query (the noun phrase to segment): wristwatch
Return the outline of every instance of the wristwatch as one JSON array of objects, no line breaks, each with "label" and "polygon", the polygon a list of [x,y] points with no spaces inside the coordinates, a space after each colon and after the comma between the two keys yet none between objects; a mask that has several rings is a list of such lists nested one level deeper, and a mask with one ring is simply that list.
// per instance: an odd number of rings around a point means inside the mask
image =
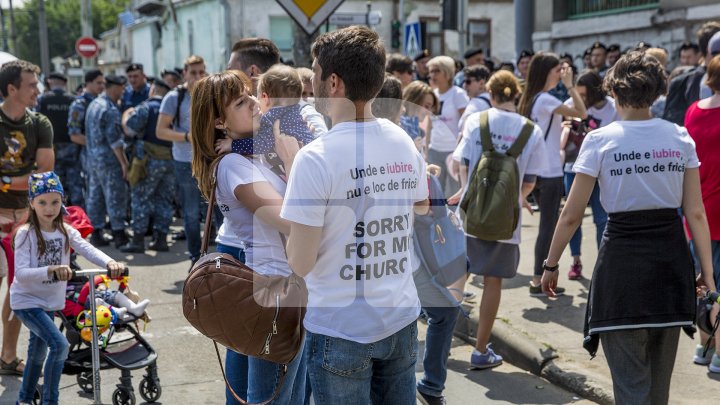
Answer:
[{"label": "wristwatch", "polygon": [[557,271],[559,268],[559,263],[554,266],[551,267],[547,265],[547,259],[543,261],[543,265],[542,267],[544,271],[553,272]]},{"label": "wristwatch", "polygon": [[2,187],[0,187],[0,191],[5,192],[7,192],[10,188],[12,183],[12,179],[8,176],[2,176],[0,179],[1,181],[2,179]]}]

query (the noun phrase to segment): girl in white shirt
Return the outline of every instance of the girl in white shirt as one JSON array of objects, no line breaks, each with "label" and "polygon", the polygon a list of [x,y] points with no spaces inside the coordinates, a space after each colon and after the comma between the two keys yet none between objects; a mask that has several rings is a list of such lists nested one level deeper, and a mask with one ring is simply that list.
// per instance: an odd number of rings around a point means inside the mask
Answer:
[{"label": "girl in white shirt", "polygon": [[[594,356],[601,342],[612,376],[616,404],[663,404],[668,402],[670,382],[681,328],[693,330],[696,310],[695,293],[703,287],[715,291],[709,231],[700,189],[699,164],[694,143],[685,129],[667,121],[651,117],[650,105],[668,87],[664,70],[654,57],[636,51],[625,55],[607,73],[603,85],[614,97],[620,120],[590,133],[583,143],[574,167],[576,176],[553,238],[549,254],[543,265],[542,289],[551,297],[557,284],[558,261],[567,243],[581,221],[596,180],[599,184],[601,202],[609,216],[593,275],[586,312],[584,347]],[[694,267],[679,209],[681,208],[693,237],[702,273],[696,284]],[[717,315],[718,304],[713,311]]]},{"label": "girl in white shirt", "polygon": [[28,181],[30,206],[28,223],[20,227],[15,234],[13,245],[15,256],[15,277],[10,289],[10,304],[14,313],[30,331],[27,365],[24,369],[18,404],[31,404],[40,375],[44,371],[43,403],[58,404],[60,377],[69,348],[68,341],[53,322],[53,312],[64,308],[67,281],[73,276],[69,266],[71,248],[98,266],[107,267],[113,279],[121,274],[122,266],[84,240],[78,231],[63,222],[64,207],[62,202],[64,192],[58,176],[53,172],[31,174]]},{"label": "girl in white shirt", "polygon": [[[206,77],[197,83],[192,95],[191,114],[191,132],[193,136],[193,173],[204,196],[209,199],[213,187],[216,187],[216,201],[223,215],[223,225],[234,240],[227,239],[217,246],[219,252],[230,254],[241,260],[243,251],[234,246],[244,245],[245,263],[259,274],[289,276],[291,272],[287,260],[281,234],[290,234],[290,223],[279,216],[286,184],[261,157],[240,155],[235,153],[218,154],[217,144],[222,138],[242,139],[251,138],[260,113],[257,102],[251,94],[252,84],[245,74],[238,71],[227,71]],[[228,384],[237,395],[251,404],[269,400],[275,392],[283,365],[227,350],[225,367]],[[301,348],[299,355],[288,365],[284,382],[273,402],[288,405],[303,404],[305,395],[305,363]],[[296,139],[279,133],[279,120],[274,123],[275,151],[283,163],[288,175],[295,155],[300,148]],[[226,390],[226,404],[237,403],[232,393]],[[262,77],[258,86],[262,87]]]},{"label": "girl in white shirt", "polygon": [[[542,273],[542,261],[546,256],[549,249],[550,241],[558,218],[561,199],[563,194],[563,165],[560,147],[560,140],[563,116],[585,119],[587,115],[584,103],[574,86],[572,69],[567,63],[561,64],[556,54],[540,52],[532,57],[526,81],[526,86],[519,103],[519,113],[537,123],[543,132],[548,160],[546,172],[537,178],[533,197],[540,210],[538,237],[535,246],[534,276],[530,284],[530,296],[545,296],[540,288],[540,280]],[[556,87],[561,79],[572,99],[574,107],[567,106],[547,92]],[[557,292],[561,293],[565,290],[559,288]]]}]

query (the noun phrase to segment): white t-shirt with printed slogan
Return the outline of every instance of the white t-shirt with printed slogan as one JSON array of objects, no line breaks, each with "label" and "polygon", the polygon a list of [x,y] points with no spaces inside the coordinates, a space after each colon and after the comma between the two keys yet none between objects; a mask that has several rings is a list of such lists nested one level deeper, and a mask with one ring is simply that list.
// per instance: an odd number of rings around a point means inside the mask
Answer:
[{"label": "white t-shirt with printed slogan", "polygon": [[665,120],[656,118],[642,121],[618,121],[589,133],[583,142],[574,166],[574,172],[592,176],[598,179],[602,206],[608,213],[667,208],[679,208],[682,203],[684,173],[686,169],[699,167],[700,163],[695,150],[695,144],[685,129]]},{"label": "white t-shirt with printed slogan", "polygon": [[216,197],[218,206],[223,215],[223,225],[229,232],[223,236],[237,238],[239,243],[229,243],[230,246],[244,245],[246,257],[246,264],[260,274],[289,276],[290,272],[281,238],[278,230],[266,223],[236,199],[234,192],[238,186],[261,182],[268,182],[280,196],[284,195],[286,184],[276,175],[259,159],[251,159],[235,153],[231,153],[224,156],[220,161],[218,167]]},{"label": "white t-shirt with printed slogan", "polygon": [[[488,111],[490,133],[494,149],[504,154],[513,144],[523,129],[527,119],[518,114],[492,108]],[[522,207],[522,180],[525,175],[539,175],[546,170],[547,159],[541,130],[536,123],[534,130],[516,161],[518,166],[518,172],[520,180],[519,201]],[[480,112],[468,116],[461,140],[453,155],[453,159],[460,161],[464,159],[468,161],[468,177],[471,176],[483,153],[480,131]],[[503,243],[520,244],[520,232],[522,224],[522,209],[521,209],[519,221],[511,239],[498,241]],[[463,193],[467,191],[468,184],[466,184]]]},{"label": "white t-shirt with printed slogan", "polygon": [[[595,125],[599,128],[606,126],[620,119],[617,112],[614,99],[606,95],[606,104],[601,108],[597,108],[593,106],[587,108],[588,119],[592,119]],[[566,161],[564,165],[564,171],[568,173],[572,173],[572,167],[574,162],[568,162]],[[571,97],[563,103],[571,108],[575,106]]]},{"label": "white t-shirt with printed slogan", "polygon": [[560,100],[546,92],[539,93],[533,105],[530,117],[533,121],[537,123],[541,130],[545,139],[547,156],[548,161],[547,170],[542,176],[547,178],[560,177],[564,176],[562,156],[560,149],[563,116],[554,112],[557,108],[563,104]]},{"label": "white t-shirt with printed slogan", "polygon": [[308,308],[304,323],[310,332],[349,340],[365,344],[375,342],[390,336],[416,320],[420,307],[412,275],[414,268],[412,246],[413,204],[428,197],[425,162],[412,141],[402,129],[384,118],[367,122],[342,122],[301,149],[294,161],[281,214],[287,220],[304,225],[323,228],[316,265],[305,278],[309,292]]}]

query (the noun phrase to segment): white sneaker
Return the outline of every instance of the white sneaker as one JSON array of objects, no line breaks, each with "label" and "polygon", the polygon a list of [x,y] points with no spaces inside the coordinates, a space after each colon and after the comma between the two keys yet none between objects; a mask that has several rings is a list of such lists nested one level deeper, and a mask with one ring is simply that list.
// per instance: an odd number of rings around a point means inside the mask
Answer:
[{"label": "white sneaker", "polygon": [[695,354],[693,358],[694,363],[700,365],[708,365],[710,364],[715,353],[715,348],[711,346],[705,356],[703,356],[704,349],[704,345],[696,345]]}]

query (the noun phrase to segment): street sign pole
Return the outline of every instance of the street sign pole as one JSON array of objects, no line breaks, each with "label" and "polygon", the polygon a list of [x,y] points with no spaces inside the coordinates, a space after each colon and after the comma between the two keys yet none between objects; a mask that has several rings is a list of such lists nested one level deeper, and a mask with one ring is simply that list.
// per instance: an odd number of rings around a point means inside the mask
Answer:
[{"label": "street sign pole", "polygon": [[[92,18],[92,11],[91,0],[81,0],[81,27],[82,37],[93,37]],[[83,71],[89,70],[93,66],[94,58],[81,58]]]},{"label": "street sign pole", "polygon": [[40,46],[41,68],[43,74],[47,76],[50,72],[49,52],[48,37],[46,19],[45,8],[45,4],[44,0],[38,0],[38,16],[39,34]]}]

